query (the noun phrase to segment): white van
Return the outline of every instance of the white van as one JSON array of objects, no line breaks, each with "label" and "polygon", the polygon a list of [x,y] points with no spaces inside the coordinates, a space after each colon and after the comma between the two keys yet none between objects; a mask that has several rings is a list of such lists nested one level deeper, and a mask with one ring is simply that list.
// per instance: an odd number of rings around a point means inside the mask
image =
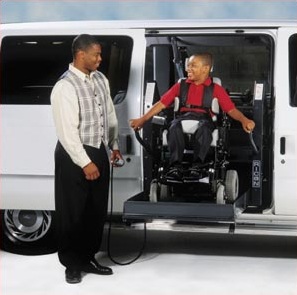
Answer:
[{"label": "white van", "polygon": [[[93,21],[5,24],[1,25],[1,187],[2,248],[19,253],[44,253],[54,250],[54,155],[56,140],[50,104],[50,95],[53,85],[71,61],[71,43],[76,34],[87,33],[97,36],[103,47],[103,61],[99,69],[109,78],[113,99],[119,120],[121,149],[126,163],[124,167],[114,170],[114,214],[120,214],[126,222],[172,220],[170,229],[186,223],[211,231],[216,228],[226,228],[226,232],[265,233],[296,235],[297,219],[297,31],[297,22],[247,21],[180,21]],[[214,62],[212,76],[220,78],[222,86],[227,90],[238,109],[256,122],[254,137],[255,147],[251,143],[249,137],[236,122],[231,121],[228,130],[228,147],[224,164],[238,175],[230,190],[237,190],[236,196],[230,199],[224,189],[206,198],[195,188],[192,194],[180,198],[180,192],[189,187],[183,184],[182,189],[156,182],[163,159],[160,155],[164,150],[159,125],[147,123],[141,134],[145,142],[153,148],[153,153],[160,156],[150,156],[140,143],[136,140],[134,132],[129,126],[129,119],[139,117],[171,86],[183,75],[185,62],[192,53],[208,51],[213,54]]]}]

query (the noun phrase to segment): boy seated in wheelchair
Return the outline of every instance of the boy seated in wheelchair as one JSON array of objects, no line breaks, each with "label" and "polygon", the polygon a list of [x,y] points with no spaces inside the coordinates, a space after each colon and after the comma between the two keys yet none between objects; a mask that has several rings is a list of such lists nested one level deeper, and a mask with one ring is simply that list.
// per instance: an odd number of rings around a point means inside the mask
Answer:
[{"label": "boy seated in wheelchair", "polygon": [[214,129],[214,125],[212,120],[213,114],[211,107],[211,101],[216,98],[221,109],[233,119],[239,121],[246,132],[252,132],[255,126],[254,121],[249,119],[240,111],[235,106],[230,97],[222,86],[213,82],[210,73],[213,64],[212,55],[208,53],[193,54],[189,59],[186,70],[187,72],[187,78],[176,83],[162,96],[160,100],[151,107],[142,117],[130,120],[130,126],[135,130],[141,129],[146,122],[166,108],[173,104],[176,97],[187,97],[181,101],[178,113],[175,119],[171,122],[168,133],[168,145],[170,156],[169,168],[166,175],[171,178],[179,179],[183,177],[182,163],[185,146],[185,136],[184,134],[186,127],[185,121],[197,121],[195,130],[191,132],[193,137],[192,143],[193,145],[193,164],[190,170],[190,176],[195,176],[199,171],[199,169],[204,162],[212,141],[212,133]]}]

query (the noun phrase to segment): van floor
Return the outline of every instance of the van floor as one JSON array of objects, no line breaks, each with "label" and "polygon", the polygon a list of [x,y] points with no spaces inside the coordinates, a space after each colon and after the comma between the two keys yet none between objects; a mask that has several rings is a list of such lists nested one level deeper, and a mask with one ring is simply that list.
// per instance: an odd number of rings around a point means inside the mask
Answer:
[{"label": "van floor", "polygon": [[[147,241],[144,253],[135,263],[126,266],[114,265],[107,256],[107,232],[105,232],[103,247],[97,258],[101,263],[112,267],[114,272],[113,276],[98,276],[91,274],[85,275],[81,284],[70,285],[65,282],[64,275],[64,268],[58,263],[57,253],[41,256],[24,256],[1,251],[1,294],[6,295],[91,295],[95,294],[114,295],[207,295],[249,295],[253,294],[262,295],[297,295],[297,237],[271,236],[257,236],[163,231],[150,229],[147,233]],[[115,259],[124,262],[134,258],[143,242],[143,233],[142,229],[114,227],[111,233],[111,253]]]}]

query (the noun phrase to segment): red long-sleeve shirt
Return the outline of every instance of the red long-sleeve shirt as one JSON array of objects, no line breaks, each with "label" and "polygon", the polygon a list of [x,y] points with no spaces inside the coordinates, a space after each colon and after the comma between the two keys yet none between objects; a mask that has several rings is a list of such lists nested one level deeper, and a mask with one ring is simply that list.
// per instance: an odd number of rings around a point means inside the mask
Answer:
[{"label": "red long-sleeve shirt", "polygon": [[[201,84],[197,85],[192,81],[187,78],[186,83],[189,83],[188,97],[187,99],[186,104],[200,106],[202,105],[202,98],[204,90],[204,86],[209,86],[211,83],[211,78],[209,77]],[[214,83],[213,97],[217,98],[221,109],[227,113],[236,107],[235,106],[230,97],[227,93],[223,87],[218,84]],[[161,98],[161,102],[167,107],[171,105],[174,101],[174,99],[180,95],[180,83],[175,83]],[[203,110],[195,108],[190,108],[182,107],[180,111],[183,112],[191,111],[192,112],[204,112]]]}]

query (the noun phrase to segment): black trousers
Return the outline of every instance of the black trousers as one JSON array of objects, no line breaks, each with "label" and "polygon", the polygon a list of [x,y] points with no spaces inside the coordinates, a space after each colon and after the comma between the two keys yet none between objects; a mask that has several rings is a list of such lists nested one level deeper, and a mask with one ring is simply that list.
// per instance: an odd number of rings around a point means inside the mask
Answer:
[{"label": "black trousers", "polygon": [[168,144],[170,155],[170,164],[177,164],[182,162],[186,142],[185,141],[185,135],[183,132],[181,122],[183,120],[195,120],[199,121],[198,130],[193,134],[194,138],[192,141],[194,153],[193,161],[196,162],[200,161],[203,162],[209,150],[212,139],[212,133],[214,129],[214,125],[209,115],[202,113],[188,112],[183,114],[182,114],[177,118],[173,120],[169,128],[168,137]]},{"label": "black trousers", "polygon": [[101,145],[100,149],[88,146],[84,146],[89,157],[98,166],[100,173],[100,177],[96,180],[91,181],[86,179],[82,169],[73,162],[70,157],[58,141],[55,151],[55,200],[58,228],[58,256],[61,263],[67,268],[80,269],[82,265],[92,259],[99,250],[101,243],[103,231],[107,213],[109,186],[109,178],[110,172],[109,161],[107,153],[103,143]]}]

